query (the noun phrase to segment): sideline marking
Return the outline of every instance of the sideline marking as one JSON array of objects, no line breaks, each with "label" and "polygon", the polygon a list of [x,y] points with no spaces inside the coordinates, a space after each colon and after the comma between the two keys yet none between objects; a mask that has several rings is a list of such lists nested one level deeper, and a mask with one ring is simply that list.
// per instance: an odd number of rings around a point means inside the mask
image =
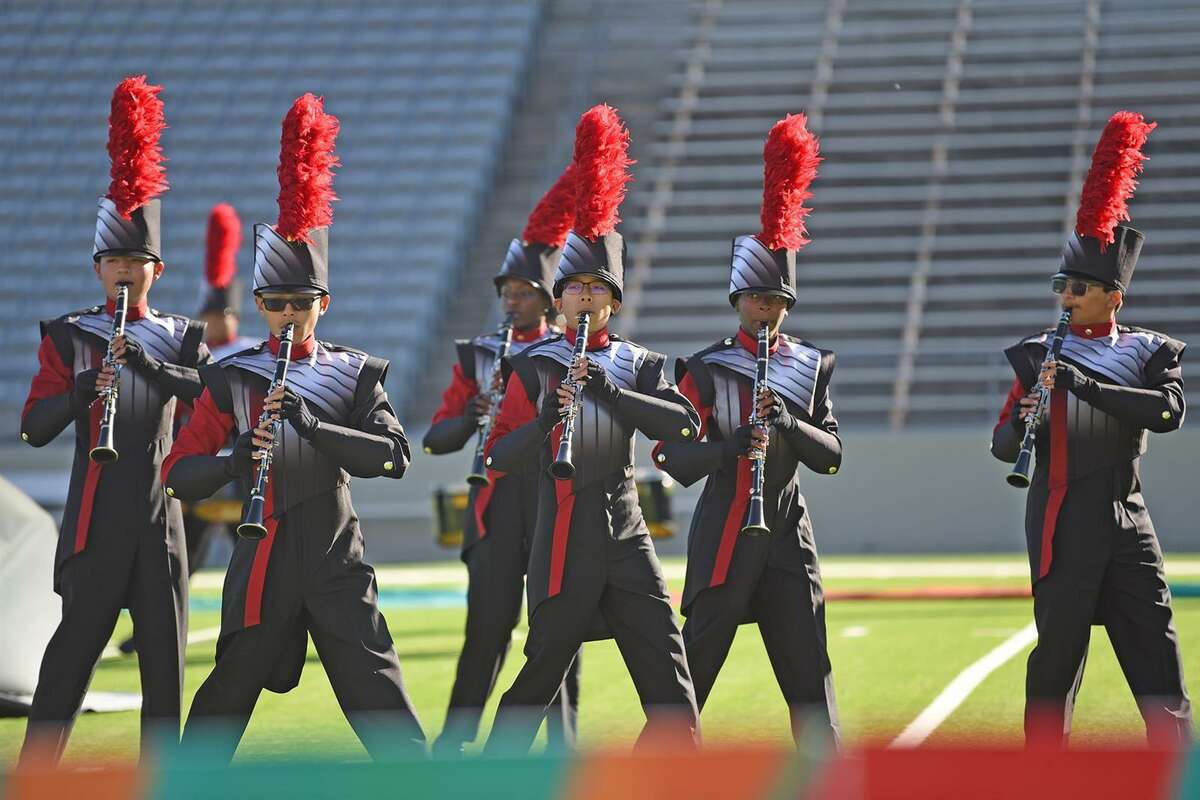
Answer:
[{"label": "sideline marking", "polygon": [[944,722],[991,673],[1020,653],[1037,639],[1036,625],[1030,623],[961,672],[946,687],[889,745],[894,748],[907,748],[919,746]]}]

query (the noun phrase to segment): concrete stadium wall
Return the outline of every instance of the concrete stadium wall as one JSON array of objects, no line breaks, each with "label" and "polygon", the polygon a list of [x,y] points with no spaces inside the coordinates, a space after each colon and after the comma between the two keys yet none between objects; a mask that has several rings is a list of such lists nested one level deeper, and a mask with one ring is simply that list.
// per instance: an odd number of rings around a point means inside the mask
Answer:
[{"label": "concrete stadium wall", "polygon": [[[1021,552],[1024,493],[1004,484],[1005,466],[988,454],[988,430],[960,428],[946,431],[918,430],[893,433],[876,429],[845,432],[845,456],[842,472],[834,477],[805,474],[804,489],[813,518],[819,550],[824,553],[932,553]],[[356,480],[353,490],[367,541],[368,558],[379,562],[454,558],[457,553],[436,547],[432,526],[432,495],[437,486],[461,484],[468,468],[471,450],[437,458],[422,453],[419,444],[424,430],[411,430],[415,460],[404,480]],[[1150,450],[1143,462],[1146,498],[1165,549],[1200,552],[1200,493],[1196,490],[1200,429],[1184,430],[1169,436],[1151,436]],[[64,498],[70,452],[64,449],[33,451],[22,447],[0,450],[0,472],[52,509]],[[656,544],[661,554],[683,554],[686,550],[686,531],[699,487],[676,487],[674,510],[679,534]],[[639,461],[649,469],[649,444],[638,441]]]}]

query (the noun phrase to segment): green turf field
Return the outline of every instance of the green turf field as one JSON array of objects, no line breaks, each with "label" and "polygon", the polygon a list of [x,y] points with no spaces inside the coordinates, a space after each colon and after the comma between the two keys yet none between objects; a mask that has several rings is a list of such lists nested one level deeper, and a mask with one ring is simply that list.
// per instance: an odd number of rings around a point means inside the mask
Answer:
[{"label": "green turf field", "polygon": [[[908,725],[957,674],[1032,621],[1029,599],[953,600],[831,600],[826,614],[842,728],[847,741],[890,740]],[[381,592],[408,686],[428,735],[440,731],[460,645],[465,609],[455,601],[465,583],[465,569],[456,562],[408,567],[389,566],[379,569]],[[300,686],[288,695],[263,694],[238,755],[242,758],[305,756],[358,759],[366,756],[340,712],[312,649]],[[756,628],[744,626],[701,719],[707,742],[752,741],[790,743],[788,718]],[[915,557],[829,557],[823,563],[828,591],[892,590],[919,587],[1025,587],[1029,578],[1019,557]],[[613,642],[588,643],[584,648],[580,716],[580,747],[632,743],[644,720],[634,690]],[[1140,720],[1102,628],[1094,628],[1093,645],[1076,714],[1074,742],[1094,744],[1140,736]],[[1025,649],[986,678],[927,740],[934,744],[967,738],[1020,736]],[[68,750],[67,759],[137,755],[138,713],[84,714],[77,725]],[[204,639],[188,647],[187,703],[212,664],[221,575],[202,572],[193,588],[192,638]],[[1176,597],[1176,620],[1190,677],[1200,669],[1200,598]],[[92,688],[113,691],[137,691],[137,666],[134,658],[105,658],[97,670]],[[1200,556],[1183,556],[1167,563],[1173,585],[1200,584]],[[24,729],[24,719],[1,719],[0,758],[12,762]],[[522,628],[498,686],[506,689],[519,667]],[[670,558],[664,562],[673,592],[682,589],[682,561]],[[485,731],[492,717],[498,692],[484,716]],[[117,636],[128,633],[128,620],[123,620]]]}]

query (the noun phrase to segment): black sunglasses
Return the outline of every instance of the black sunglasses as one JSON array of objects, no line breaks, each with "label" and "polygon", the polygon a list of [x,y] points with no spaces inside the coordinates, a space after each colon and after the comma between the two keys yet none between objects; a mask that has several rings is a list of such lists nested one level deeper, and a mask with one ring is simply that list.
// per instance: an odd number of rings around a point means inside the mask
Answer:
[{"label": "black sunglasses", "polygon": [[1053,293],[1061,295],[1068,292],[1073,295],[1079,297],[1086,295],[1090,287],[1095,286],[1099,287],[1103,290],[1110,291],[1104,284],[1096,282],[1079,279],[1070,279],[1063,277],[1052,277],[1051,286]]},{"label": "black sunglasses", "polygon": [[261,298],[265,309],[272,312],[282,312],[290,304],[295,311],[307,311],[312,309],[314,302],[319,298],[316,296],[311,296],[287,298],[275,298],[263,296]]}]

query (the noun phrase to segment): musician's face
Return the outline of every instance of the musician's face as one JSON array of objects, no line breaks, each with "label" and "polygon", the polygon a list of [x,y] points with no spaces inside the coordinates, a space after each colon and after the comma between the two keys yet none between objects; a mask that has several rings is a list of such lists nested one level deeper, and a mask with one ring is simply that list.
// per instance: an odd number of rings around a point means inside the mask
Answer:
[{"label": "musician's face", "polygon": [[529,282],[515,278],[508,278],[502,284],[500,290],[500,303],[503,314],[512,316],[514,327],[519,330],[535,328],[541,324],[547,313],[548,306],[545,294]]},{"label": "musician's face", "polygon": [[94,268],[109,300],[116,300],[119,285],[123,283],[128,285],[128,299],[131,306],[144,301],[152,284],[161,276],[164,267],[162,263],[149,258],[137,256],[103,256],[94,264]]},{"label": "musician's face", "polygon": [[587,274],[564,282],[561,297],[554,299],[554,308],[564,316],[566,327],[575,330],[579,313],[590,313],[589,331],[594,332],[606,328],[611,318],[618,312],[621,304],[614,296],[611,287],[601,279]]},{"label": "musician's face", "polygon": [[[278,336],[283,327],[290,323],[294,325],[293,342],[303,342],[313,335],[320,316],[324,314],[329,306],[331,298],[327,295],[315,296],[310,293],[282,292],[273,292],[255,296],[255,303],[261,315],[265,320],[272,335]],[[278,307],[282,306],[279,311],[268,308],[267,303]],[[298,308],[298,306],[308,305],[308,308]]]},{"label": "musician's face", "polygon": [[741,327],[756,336],[761,323],[767,322],[770,335],[776,335],[788,313],[788,307],[786,298],[767,293],[745,292],[737,296],[737,309]]},{"label": "musician's face", "polygon": [[[1072,310],[1072,322],[1076,324],[1085,324],[1106,322],[1113,318],[1123,302],[1123,294],[1119,291],[1110,289],[1102,284],[1090,281],[1070,279],[1060,297],[1061,308]],[[1076,290],[1086,285],[1086,292],[1081,295],[1076,293]]]}]

